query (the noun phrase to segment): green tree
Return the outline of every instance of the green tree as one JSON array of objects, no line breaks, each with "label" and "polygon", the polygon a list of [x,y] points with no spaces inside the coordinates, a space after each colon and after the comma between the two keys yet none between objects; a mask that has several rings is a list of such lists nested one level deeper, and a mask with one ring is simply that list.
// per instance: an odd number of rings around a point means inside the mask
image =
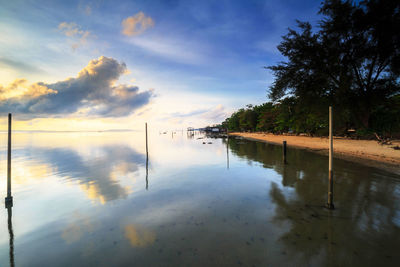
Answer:
[{"label": "green tree", "polygon": [[390,98],[384,105],[380,105],[376,107],[373,111],[371,115],[371,126],[376,132],[384,137],[391,137],[400,138],[400,95],[397,95]]},{"label": "green tree", "polygon": [[277,114],[276,118],[274,131],[278,133],[293,131],[294,121],[294,117],[295,111],[294,109],[296,105],[296,98],[292,97],[288,97],[281,100],[276,104]]},{"label": "green tree", "polygon": [[278,114],[276,108],[272,102],[268,102],[258,106],[257,110],[258,116],[258,120],[256,128],[257,131],[261,131],[274,132],[274,129],[276,125],[276,118]]},{"label": "green tree", "polygon": [[258,119],[257,113],[251,104],[250,104],[246,106],[246,109],[245,109],[240,113],[239,118],[240,126],[241,130],[248,131],[255,131],[257,123],[257,119]]},{"label": "green tree", "polygon": [[232,114],[231,117],[227,118],[224,123],[229,131],[238,131],[242,130],[240,128],[239,119],[240,111],[239,111]]},{"label": "green tree", "polygon": [[[371,115],[376,108],[385,104],[390,97],[400,93],[400,46],[400,5],[399,1],[379,0],[363,1],[356,5],[353,1],[326,0],[319,11],[323,16],[319,23],[319,30],[313,30],[311,24],[307,22],[298,22],[299,32],[291,29],[277,48],[287,58],[287,62],[282,62],[277,65],[268,67],[275,74],[275,81],[270,88],[269,96],[275,101],[289,95],[296,97],[298,105],[304,106],[315,107],[318,102],[334,105],[337,116],[347,121],[340,121],[342,127],[353,125],[369,128]],[[323,122],[319,122],[314,109],[308,119],[316,126]],[[297,128],[309,129],[309,125],[303,126],[297,125]],[[280,122],[278,128],[283,128]],[[303,122],[308,120],[303,117]]]}]

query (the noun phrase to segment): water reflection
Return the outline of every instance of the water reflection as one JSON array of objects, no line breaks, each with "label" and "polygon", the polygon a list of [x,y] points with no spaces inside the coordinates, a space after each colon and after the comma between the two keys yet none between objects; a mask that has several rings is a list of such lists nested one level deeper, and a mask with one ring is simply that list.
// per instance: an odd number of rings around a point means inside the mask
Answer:
[{"label": "water reflection", "polygon": [[288,165],[283,164],[281,160],[281,147],[257,142],[231,140],[229,145],[233,153],[245,159],[262,163],[264,167],[273,169],[282,175],[282,186],[272,181],[270,192],[271,200],[277,205],[273,222],[279,225],[289,224],[291,229],[279,237],[279,242],[283,243],[285,248],[284,254],[292,259],[301,260],[304,264],[317,263],[324,266],[364,265],[388,266],[399,262],[398,248],[400,237],[400,206],[399,199],[400,185],[398,176],[381,170],[371,168],[342,160],[335,159],[335,202],[338,209],[332,212],[323,208],[328,180],[328,164],[327,157],[297,149],[288,149]]},{"label": "water reflection", "polygon": [[228,146],[229,142],[229,135],[226,140],[226,148],[227,162],[227,168],[229,171],[229,144]]},{"label": "water reflection", "polygon": [[71,243],[78,242],[85,234],[89,234],[92,233],[97,229],[99,228],[98,223],[99,222],[95,222],[89,217],[78,212],[75,212],[69,219],[70,222],[66,225],[61,234],[61,238],[68,244],[73,244]]},{"label": "water reflection", "polygon": [[146,156],[146,190],[148,190],[148,153]]},{"label": "water reflection", "polygon": [[[81,154],[76,150],[65,148],[34,148],[27,150],[23,150],[19,149],[15,150],[16,157],[15,161],[18,168],[13,178],[15,182],[26,182],[27,172],[34,171],[32,178],[36,179],[40,179],[47,175],[55,174],[61,178],[79,185],[80,189],[84,191],[89,199],[98,201],[103,204],[108,201],[125,198],[130,194],[132,190],[129,185],[121,185],[121,179],[134,179],[139,170],[139,167],[144,165],[146,159],[146,188],[147,186],[147,177],[148,159],[142,154],[127,146],[116,145],[99,147],[91,154],[87,155]],[[24,161],[24,166],[17,165],[19,161]]]},{"label": "water reflection", "polygon": [[[93,146],[82,143],[82,148],[32,146],[21,146],[16,156],[17,166],[16,175],[25,176],[24,170],[33,171],[38,180],[17,184],[13,192],[18,199],[18,209],[14,209],[14,220],[16,243],[16,258],[19,266],[130,266],[134,261],[137,266],[367,266],[396,266],[400,260],[396,250],[400,244],[400,177],[379,170],[336,160],[335,196],[337,209],[333,211],[324,209],[328,178],[328,158],[304,150],[288,149],[287,164],[282,164],[282,147],[232,138],[207,140],[206,136],[196,134],[196,138],[188,140],[186,136],[175,135],[173,141],[169,135],[157,135],[158,141],[151,137],[152,159],[136,151],[146,152],[144,138],[132,138],[131,134],[116,138],[106,135]],[[8,262],[12,231],[4,224],[0,229],[0,262]],[[141,140],[139,145],[105,142],[109,138],[113,140]],[[151,162],[152,187],[149,191],[149,167]],[[88,201],[88,197],[107,203],[103,205]],[[138,188],[133,181],[140,183],[140,189],[131,194],[131,188]],[[43,166],[47,172],[37,170],[37,166]],[[45,250],[45,257],[36,257]],[[212,144],[202,144],[211,140]]]},{"label": "water reflection", "polygon": [[187,134],[187,139],[194,139],[194,132],[192,131],[188,131]]},{"label": "water reflection", "polygon": [[148,230],[141,226],[132,224],[130,224],[125,226],[124,230],[125,232],[125,236],[129,241],[132,247],[145,247],[149,246],[154,243],[155,239],[155,233],[152,231]]},{"label": "water reflection", "polygon": [[132,175],[138,171],[138,165],[141,165],[144,160],[144,155],[139,153],[128,147],[124,146],[107,146],[100,149],[99,155],[92,158],[82,158],[79,154],[72,150],[64,149],[58,149],[35,151],[40,158],[50,163],[52,167],[57,169],[59,174],[70,180],[78,180],[83,190],[87,192],[88,197],[92,199],[98,199],[103,203],[112,200],[124,198],[130,193],[130,189],[121,185],[118,181],[120,176],[125,176]]},{"label": "water reflection", "polygon": [[[262,163],[264,168],[272,168],[281,175],[285,166],[282,161],[282,150],[280,146],[273,145],[265,143],[245,140],[238,138],[228,138],[227,141],[232,152],[239,157],[247,160],[250,165],[254,161]],[[290,156],[293,156],[292,153],[288,153],[287,158],[288,163],[290,164]],[[284,180],[283,183],[287,183]]]}]

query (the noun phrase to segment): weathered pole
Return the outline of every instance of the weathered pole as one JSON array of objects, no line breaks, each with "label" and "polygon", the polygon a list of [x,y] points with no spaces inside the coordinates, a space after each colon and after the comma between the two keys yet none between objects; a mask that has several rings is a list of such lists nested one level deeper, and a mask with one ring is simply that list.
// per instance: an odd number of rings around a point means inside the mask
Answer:
[{"label": "weathered pole", "polygon": [[286,164],[287,163],[286,158],[286,146],[287,142],[285,141],[283,141],[283,163]]},{"label": "weathered pole", "polygon": [[12,203],[13,199],[11,193],[11,126],[12,116],[10,112],[8,115],[8,146],[7,165],[7,196],[5,199],[5,201],[6,207],[11,206],[12,206]]},{"label": "weathered pole", "polygon": [[332,106],[330,106],[329,109],[329,176],[328,195],[328,201],[326,205],[328,209],[334,209],[333,198],[333,121]]}]

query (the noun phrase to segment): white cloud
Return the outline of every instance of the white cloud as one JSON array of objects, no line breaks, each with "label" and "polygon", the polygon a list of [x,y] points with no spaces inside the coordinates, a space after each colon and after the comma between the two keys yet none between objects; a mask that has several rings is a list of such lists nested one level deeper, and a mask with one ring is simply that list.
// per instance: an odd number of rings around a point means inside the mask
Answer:
[{"label": "white cloud", "polygon": [[51,84],[37,83],[28,85],[26,80],[22,79],[17,80],[7,87],[0,87],[0,112],[11,112],[23,115],[27,118],[41,117],[42,116],[48,117],[73,114],[83,116],[118,117],[127,116],[131,114],[136,110],[148,104],[153,94],[153,90],[139,92],[139,87],[124,84],[116,85],[115,84],[121,75],[125,74],[127,68],[125,63],[121,63],[114,59],[102,56],[98,59],[91,60],[88,65],[79,72],[78,76],[74,78],[70,78]]}]

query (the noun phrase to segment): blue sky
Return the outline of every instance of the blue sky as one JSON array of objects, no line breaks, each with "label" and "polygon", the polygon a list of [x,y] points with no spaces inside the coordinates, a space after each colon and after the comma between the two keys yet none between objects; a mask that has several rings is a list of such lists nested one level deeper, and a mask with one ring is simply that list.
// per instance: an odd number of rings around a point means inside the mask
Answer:
[{"label": "blue sky", "polygon": [[[145,120],[161,127],[178,128],[220,122],[234,110],[249,104],[259,104],[267,101],[267,90],[273,79],[271,73],[263,68],[283,60],[276,48],[288,27],[295,27],[296,19],[309,21],[315,25],[321,1],[104,1],[1,1],[0,18],[0,86],[0,109],[1,113],[13,112],[21,121],[20,128],[42,128],[44,120],[49,119],[57,127],[64,125],[63,120],[74,121],[69,127],[79,127],[83,126],[114,128],[135,128]],[[104,68],[107,61],[107,70],[116,74],[108,80],[98,75],[88,77],[77,74],[91,66]],[[72,93],[89,91],[74,100],[76,108],[58,110],[42,108],[44,104],[54,103],[67,105]],[[98,78],[97,84],[106,82],[107,86],[98,93],[95,85],[86,82]],[[70,77],[75,87],[68,87]],[[128,93],[132,101],[123,99]],[[141,101],[135,99],[136,94],[141,95]],[[97,65],[91,64],[92,60],[97,60]],[[119,95],[118,99],[114,97],[117,90]]]}]

